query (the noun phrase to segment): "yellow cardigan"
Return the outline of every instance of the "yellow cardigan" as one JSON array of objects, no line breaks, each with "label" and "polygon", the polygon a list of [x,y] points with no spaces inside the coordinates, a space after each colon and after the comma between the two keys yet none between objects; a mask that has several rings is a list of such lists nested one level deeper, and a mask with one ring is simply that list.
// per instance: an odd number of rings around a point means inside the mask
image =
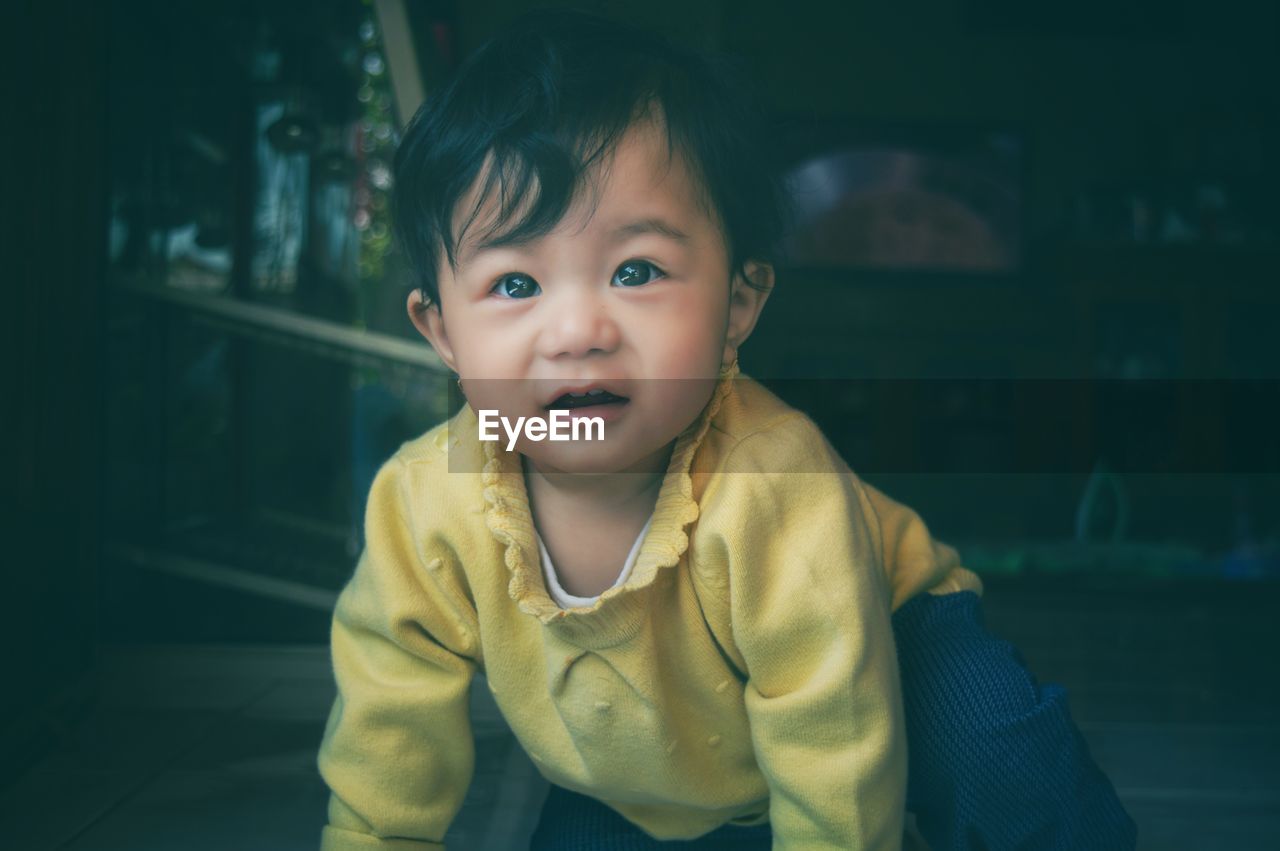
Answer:
[{"label": "yellow cardigan", "polygon": [[561,609],[547,594],[518,455],[477,439],[476,413],[467,405],[452,419],[402,446],[377,474],[368,500],[365,551],[337,603],[332,626],[332,655],[338,689],[317,761],[331,793],[322,849],[439,849],[473,777],[474,749],[468,714],[469,682],[481,671],[519,742],[548,781],[598,798],[658,839],[693,838],[728,822],[750,825],[770,820],[776,849],[895,849],[902,841],[906,770],[904,724],[889,613],[918,592],[982,591],[978,578],[960,565],[955,549],[933,540],[917,515],[856,478],[811,420],[738,371],[735,363],[722,377],[701,416],[677,440],[649,527],[628,582],[604,592],[590,608]]}]

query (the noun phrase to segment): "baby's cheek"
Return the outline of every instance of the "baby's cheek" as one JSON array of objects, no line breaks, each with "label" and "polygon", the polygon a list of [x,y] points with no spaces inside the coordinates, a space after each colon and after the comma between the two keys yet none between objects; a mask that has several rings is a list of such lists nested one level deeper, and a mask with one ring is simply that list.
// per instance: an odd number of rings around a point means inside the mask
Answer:
[{"label": "baby's cheek", "polygon": [[654,354],[658,360],[650,374],[664,377],[684,380],[714,378],[718,375],[724,344],[723,329],[708,327],[709,323],[704,320],[694,323],[673,324],[662,332],[662,346]]}]

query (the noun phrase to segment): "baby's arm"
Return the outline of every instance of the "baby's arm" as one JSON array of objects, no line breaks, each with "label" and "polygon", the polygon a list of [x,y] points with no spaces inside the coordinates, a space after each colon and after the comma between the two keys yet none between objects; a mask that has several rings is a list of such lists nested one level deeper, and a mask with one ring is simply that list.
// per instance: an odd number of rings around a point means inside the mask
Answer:
[{"label": "baby's arm", "polygon": [[958,552],[951,546],[932,537],[925,523],[914,510],[890,498],[866,482],[859,480],[856,486],[862,494],[873,532],[881,541],[881,562],[892,589],[892,610],[896,612],[904,603],[925,591],[936,595],[971,591],[980,596],[983,588],[980,578],[962,565]]},{"label": "baby's arm", "polygon": [[[798,413],[738,443],[708,491],[701,525],[719,530],[729,573],[729,600],[734,642],[747,668],[745,699],[758,763],[769,784],[774,849],[894,849],[901,845],[906,781],[906,748],[898,670],[890,622],[890,590],[879,560],[879,547],[866,526],[854,478],[841,472],[844,466],[813,423]],[[780,470],[821,470],[830,472],[785,473]]]},{"label": "baby's arm", "polygon": [[460,808],[474,770],[474,747],[468,712],[469,684],[477,665],[469,656],[473,635],[454,612],[441,607],[430,592],[440,565],[424,565],[409,529],[404,463],[394,458],[381,469],[371,489],[366,518],[367,546],[335,609],[331,645],[338,695],[330,714],[318,758],[319,769],[331,791],[328,820],[322,836],[323,851],[354,849],[443,849],[443,835]]}]

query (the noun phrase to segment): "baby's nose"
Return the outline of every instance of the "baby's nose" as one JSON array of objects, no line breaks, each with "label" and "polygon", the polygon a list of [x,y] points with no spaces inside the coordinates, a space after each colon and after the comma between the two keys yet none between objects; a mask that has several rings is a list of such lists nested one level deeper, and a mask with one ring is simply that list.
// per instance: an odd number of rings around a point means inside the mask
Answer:
[{"label": "baby's nose", "polygon": [[611,314],[607,299],[594,293],[565,293],[552,307],[549,325],[544,334],[544,353],[549,357],[582,357],[595,352],[612,352],[618,348],[621,338],[621,330],[615,318]]}]

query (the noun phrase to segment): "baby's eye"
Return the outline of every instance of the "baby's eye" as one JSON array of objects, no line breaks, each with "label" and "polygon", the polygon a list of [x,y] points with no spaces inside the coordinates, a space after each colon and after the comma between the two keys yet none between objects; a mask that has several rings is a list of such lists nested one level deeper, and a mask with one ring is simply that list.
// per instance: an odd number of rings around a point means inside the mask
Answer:
[{"label": "baby's eye", "polygon": [[633,260],[620,265],[614,275],[612,282],[618,286],[631,287],[643,285],[663,277],[663,273],[655,266],[647,261]]},{"label": "baby's eye", "polygon": [[532,297],[540,292],[540,288],[536,281],[527,275],[514,273],[504,275],[497,280],[491,291],[497,293],[506,298],[521,299]]}]

